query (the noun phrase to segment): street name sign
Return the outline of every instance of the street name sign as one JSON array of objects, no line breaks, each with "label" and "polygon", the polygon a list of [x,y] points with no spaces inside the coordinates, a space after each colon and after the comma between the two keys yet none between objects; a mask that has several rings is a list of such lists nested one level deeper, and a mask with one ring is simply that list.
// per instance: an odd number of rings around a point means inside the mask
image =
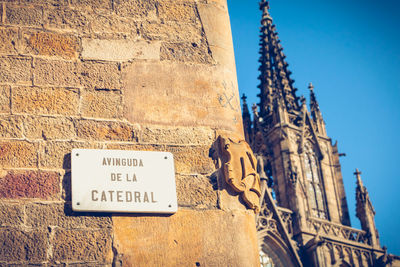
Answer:
[{"label": "street name sign", "polygon": [[73,211],[92,212],[135,213],[175,213],[177,210],[177,203],[173,154],[166,152],[142,151],[112,150],[88,149],[73,149],[71,155],[71,175],[72,207]]}]

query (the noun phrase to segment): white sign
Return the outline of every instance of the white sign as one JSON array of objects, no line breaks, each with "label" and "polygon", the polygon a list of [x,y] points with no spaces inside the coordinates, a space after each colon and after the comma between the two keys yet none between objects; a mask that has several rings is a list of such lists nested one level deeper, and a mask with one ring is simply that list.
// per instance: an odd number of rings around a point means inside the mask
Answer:
[{"label": "white sign", "polygon": [[177,210],[177,203],[174,164],[173,155],[167,152],[112,150],[78,149],[73,149],[71,155],[71,168],[72,208],[75,211],[122,212],[151,213],[175,213]]}]

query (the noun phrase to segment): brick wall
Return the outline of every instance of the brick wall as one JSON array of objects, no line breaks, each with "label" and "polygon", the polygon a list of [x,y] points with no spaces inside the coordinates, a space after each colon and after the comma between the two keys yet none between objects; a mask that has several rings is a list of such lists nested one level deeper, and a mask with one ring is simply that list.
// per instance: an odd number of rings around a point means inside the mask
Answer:
[{"label": "brick wall", "polygon": [[[238,202],[238,198],[218,189],[218,175],[208,154],[210,146],[220,132],[242,134],[240,110],[227,6],[225,0],[58,0],[22,0],[0,2],[1,13],[0,38],[0,266],[28,265],[43,266],[109,266],[122,261],[123,266],[200,266],[207,265],[253,266],[257,261],[254,215]],[[70,206],[70,153],[73,148],[119,149],[167,151],[174,153],[179,212],[171,217],[149,216],[127,216],[91,213],[73,213]]]}]

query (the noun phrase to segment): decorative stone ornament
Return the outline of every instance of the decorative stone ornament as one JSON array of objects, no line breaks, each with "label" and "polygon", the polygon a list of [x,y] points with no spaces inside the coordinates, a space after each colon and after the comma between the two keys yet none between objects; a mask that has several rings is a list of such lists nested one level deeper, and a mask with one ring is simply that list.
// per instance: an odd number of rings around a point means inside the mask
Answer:
[{"label": "decorative stone ornament", "polygon": [[287,175],[288,179],[291,183],[291,184],[295,189],[298,179],[298,175],[297,166],[295,166],[293,167],[291,162],[289,159],[288,164]]},{"label": "decorative stone ornament", "polygon": [[247,142],[235,137],[227,137],[219,136],[210,151],[210,156],[212,157],[217,168],[222,168],[222,173],[227,184],[236,192],[241,193],[241,196],[249,209],[253,209],[257,214],[260,210],[260,198],[261,194],[260,185],[260,179],[257,170],[257,160]]}]

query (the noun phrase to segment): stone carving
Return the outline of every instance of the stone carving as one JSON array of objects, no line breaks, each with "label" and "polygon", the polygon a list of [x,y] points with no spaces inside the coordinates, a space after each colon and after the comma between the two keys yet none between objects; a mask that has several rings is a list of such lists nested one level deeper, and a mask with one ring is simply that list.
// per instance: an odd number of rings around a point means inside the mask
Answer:
[{"label": "stone carving", "polygon": [[254,153],[265,153],[267,150],[267,146],[265,144],[263,136],[261,132],[259,132],[255,135],[253,143]]},{"label": "stone carving", "polygon": [[261,195],[259,174],[257,172],[257,161],[250,147],[247,142],[238,138],[230,137],[225,137],[219,136],[210,151],[210,156],[212,157],[217,168],[221,166],[226,183],[235,191],[242,194],[241,196],[248,207],[258,213],[260,209],[259,199]]},{"label": "stone carving", "polygon": [[286,209],[282,207],[277,207],[277,209],[284,225],[290,237],[294,236],[293,235],[293,221],[292,216],[293,218],[293,212],[290,210]]},{"label": "stone carving", "polygon": [[[273,215],[274,215],[270,203],[264,202],[263,203],[261,209],[260,215],[259,215],[257,223],[257,231],[260,233],[265,231],[263,230],[268,230],[274,232],[279,235],[280,234],[278,229],[277,222]],[[263,239],[259,240],[262,241],[262,240]],[[263,235],[262,238],[264,237]]]},{"label": "stone carving", "polygon": [[315,250],[319,247],[323,245],[325,242],[325,240],[319,236],[319,231],[316,236],[315,236],[309,241],[308,241],[304,247],[305,250],[309,253]]},{"label": "stone carving", "polygon": [[293,187],[295,187],[297,183],[298,172],[297,171],[297,166],[295,166],[293,167],[291,162],[289,159],[288,164],[287,175],[288,179],[291,183]]}]

